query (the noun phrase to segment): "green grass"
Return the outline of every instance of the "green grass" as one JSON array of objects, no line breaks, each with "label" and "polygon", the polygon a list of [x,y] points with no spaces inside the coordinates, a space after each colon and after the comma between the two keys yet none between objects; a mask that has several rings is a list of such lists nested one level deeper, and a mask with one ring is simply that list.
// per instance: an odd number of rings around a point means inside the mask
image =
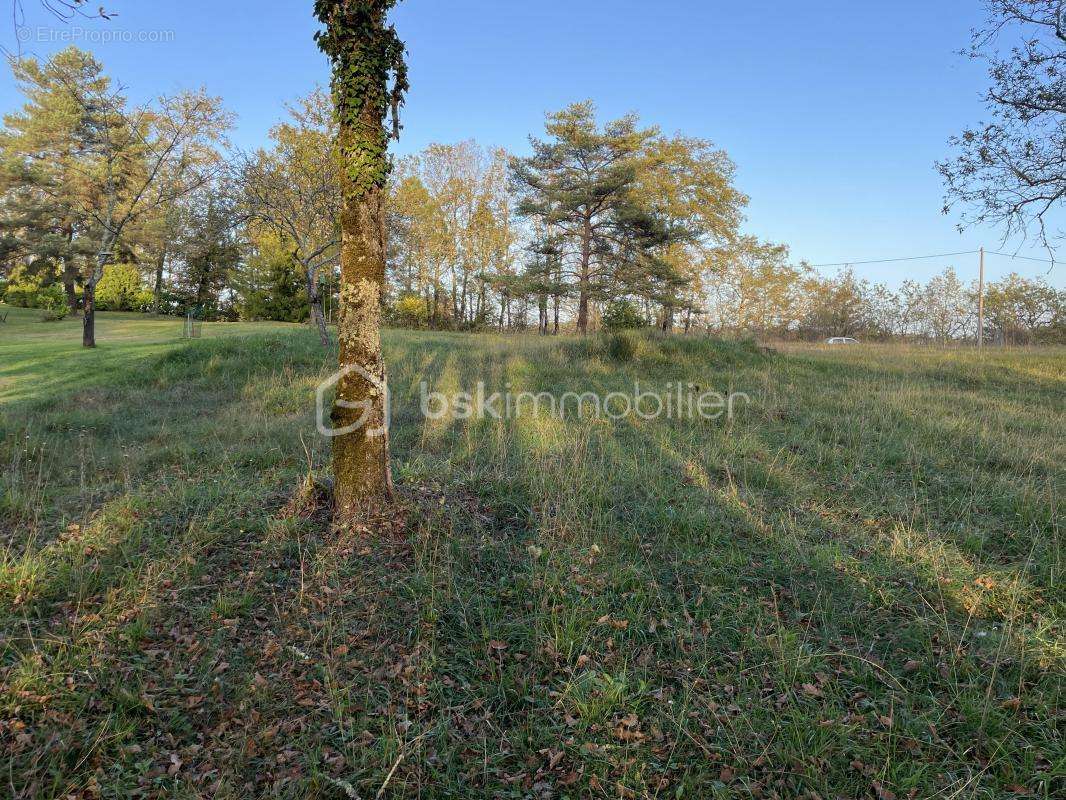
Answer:
[{"label": "green grass", "polygon": [[[288,505],[310,469],[324,476],[329,446],[314,432],[313,391],[334,363],[308,329],[281,325],[207,325],[203,341],[180,341],[180,321],[101,314],[98,351],[80,350],[77,319],[49,324],[15,308],[0,335],[0,793],[15,797],[656,797],[1050,797],[1062,792],[1064,648],[1061,521],[1066,477],[1066,350],[953,351],[884,347],[791,347],[772,355],[742,343],[641,337],[623,360],[601,341],[390,332],[385,339],[395,400],[393,442],[401,501],[395,514],[342,533]],[[417,407],[421,380],[437,391],[512,386],[513,391],[626,391],[684,381],[753,398],[732,422],[548,419],[423,421]]]}]

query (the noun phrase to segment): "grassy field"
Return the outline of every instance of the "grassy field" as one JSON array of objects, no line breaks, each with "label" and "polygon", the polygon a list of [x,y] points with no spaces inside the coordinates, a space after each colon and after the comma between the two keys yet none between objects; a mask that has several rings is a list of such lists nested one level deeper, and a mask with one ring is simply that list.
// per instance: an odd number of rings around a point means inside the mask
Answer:
[{"label": "grassy field", "polygon": [[[13,309],[0,340],[0,797],[670,798],[1062,798],[1065,758],[1062,502],[1066,490],[1066,350],[961,352],[883,347],[796,347],[773,354],[745,344],[647,337],[629,362],[615,361],[599,341],[392,332],[385,338],[393,391],[398,510],[355,530],[331,531],[320,502],[299,489],[310,471],[325,476],[329,445],[315,433],[313,391],[335,363],[306,328],[280,325],[207,325],[203,341],[181,341],[179,321],[101,314],[96,352],[81,351],[77,320],[41,324],[36,313]],[[684,381],[752,397],[734,421],[535,419],[425,422],[418,412],[419,383],[441,390],[512,386],[515,391],[623,391]]]}]

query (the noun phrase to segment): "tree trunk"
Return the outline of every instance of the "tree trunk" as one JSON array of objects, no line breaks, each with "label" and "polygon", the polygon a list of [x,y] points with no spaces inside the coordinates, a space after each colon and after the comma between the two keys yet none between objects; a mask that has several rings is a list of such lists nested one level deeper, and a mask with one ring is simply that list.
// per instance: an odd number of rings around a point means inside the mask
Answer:
[{"label": "tree trunk", "polygon": [[62,280],[68,308],[71,315],[76,315],[78,311],[78,301],[76,293],[76,277],[77,271],[75,266],[73,257],[67,256],[64,260],[63,280]]},{"label": "tree trunk", "polygon": [[579,296],[579,307],[577,321],[578,332],[582,335],[587,335],[589,313],[589,294],[588,289],[591,258],[591,243],[592,233],[590,220],[586,219],[584,229],[582,245]]},{"label": "tree trunk", "polygon": [[[396,0],[317,0],[314,13],[327,27],[318,44],[332,60],[332,89],[339,127],[337,144],[342,161],[341,257],[338,324],[339,360],[332,423],[335,519],[343,525],[392,497],[388,431],[388,390],[381,341],[382,306],[386,295],[386,230],[385,197],[390,165],[385,121],[390,105],[396,113],[407,85],[402,45],[386,18]],[[389,88],[390,70],[395,83],[392,93]]]},{"label": "tree trunk", "polygon": [[304,269],[312,322],[318,330],[323,348],[329,349],[330,341],[323,312],[322,300],[319,291],[316,270],[309,268]]},{"label": "tree trunk", "polygon": [[350,519],[368,504],[391,499],[392,491],[387,424],[387,382],[380,337],[381,305],[385,292],[385,222],[383,189],[374,186],[361,197],[346,195],[341,217],[342,238],[339,331],[341,377],[337,387],[332,419],[334,430],[355,429],[333,437],[333,451],[335,514],[339,520]]},{"label": "tree trunk", "polygon": [[84,307],[83,330],[83,347],[90,348],[95,348],[95,290],[96,286],[103,276],[104,270],[112,255],[111,251],[117,236],[108,230],[105,234],[100,252],[97,257],[97,263],[94,267],[84,286],[83,303]]},{"label": "tree trunk", "polygon": [[453,328],[460,322],[461,318],[459,312],[458,289],[458,282],[455,278],[455,272],[453,269],[452,276],[451,298],[452,302],[452,326]]},{"label": "tree trunk", "polygon": [[167,252],[165,245],[161,250],[156,264],[154,292],[154,314],[159,315],[161,314],[162,305],[163,277]]},{"label": "tree trunk", "polygon": [[465,324],[467,315],[468,299],[467,293],[468,287],[468,273],[464,268],[462,283],[460,291],[460,303],[458,319],[461,323]]},{"label": "tree trunk", "polygon": [[558,336],[560,331],[560,311],[561,299],[559,295],[555,295],[554,298],[553,323],[553,335]]},{"label": "tree trunk", "polygon": [[672,305],[664,305],[663,312],[663,316],[662,331],[669,333],[673,332],[674,322],[674,309]]},{"label": "tree trunk", "polygon": [[579,333],[583,335],[587,334],[589,314],[589,298],[586,291],[584,283],[582,283],[579,296],[579,307],[576,325]]},{"label": "tree trunk", "polygon": [[87,348],[93,348],[96,346],[95,339],[95,291],[96,281],[95,276],[85,282],[83,294],[83,303],[84,307],[83,320],[83,346]]},{"label": "tree trunk", "polygon": [[485,283],[481,283],[477,304],[476,314],[472,322],[479,323],[483,322],[487,288]]}]

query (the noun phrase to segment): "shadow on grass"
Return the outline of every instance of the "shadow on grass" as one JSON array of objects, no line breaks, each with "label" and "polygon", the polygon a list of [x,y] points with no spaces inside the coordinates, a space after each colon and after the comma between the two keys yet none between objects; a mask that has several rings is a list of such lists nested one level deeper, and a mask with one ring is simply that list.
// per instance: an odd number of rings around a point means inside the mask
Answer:
[{"label": "shadow on grass", "polygon": [[[0,421],[10,455],[24,430],[44,442],[80,434],[86,443],[49,468],[60,482],[42,502],[88,514],[60,513],[64,539],[8,556],[8,577],[36,569],[29,584],[5,583],[4,679],[19,695],[31,740],[3,731],[20,753],[43,752],[21,787],[31,797],[87,788],[102,769],[110,790],[208,791],[216,796],[344,791],[345,782],[369,797],[386,785],[399,796],[499,796],[507,791],[709,796],[729,790],[857,796],[877,785],[923,797],[1031,781],[1054,750],[1054,674],[1039,671],[1043,648],[1030,627],[997,630],[1009,611],[984,604],[976,615],[918,550],[899,549],[899,535],[948,541],[961,555],[950,578],[970,580],[989,554],[1009,573],[1021,574],[1023,548],[997,542],[1032,494],[1006,483],[999,504],[966,506],[966,518],[984,520],[983,541],[967,543],[948,522],[953,500],[932,514],[905,515],[897,502],[938,503],[946,484],[908,482],[907,471],[944,472],[967,487],[966,472],[991,470],[981,459],[951,459],[958,431],[900,408],[884,410],[856,434],[856,418],[836,423],[848,392],[897,380],[890,369],[818,370],[807,362],[698,348],[623,366],[575,353],[576,344],[397,333],[386,341],[396,406],[396,470],[409,487],[428,486],[441,503],[416,505],[407,543],[325,538],[320,521],[274,521],[275,511],[305,469],[303,432],[311,442],[314,385],[333,368],[309,336],[196,342],[121,370],[40,388]],[[520,391],[627,391],[635,378],[773,389],[732,426],[674,421],[651,423],[537,420],[424,423],[417,410],[421,380],[442,391],[513,385]],[[781,382],[805,387],[797,403],[778,396]],[[84,486],[76,470],[88,451],[94,474]],[[59,744],[49,736],[66,723],[74,733]],[[1032,517],[1034,536],[1047,521],[1042,511]],[[1021,687],[1024,706],[1004,705]],[[977,434],[960,451],[981,452]],[[911,443],[881,448],[905,432]]]},{"label": "shadow on grass", "polygon": [[[1049,556],[1040,538],[1051,518],[1037,513],[1027,542],[1006,544],[994,534],[1014,528],[1018,508],[1033,499],[1026,487],[998,487],[1014,499],[976,510],[989,532],[980,543],[960,538],[948,520],[899,517],[893,495],[915,491],[905,479],[879,484],[878,461],[833,425],[831,407],[813,412],[791,407],[787,424],[816,438],[803,444],[758,407],[731,427],[670,422],[640,425],[530,420],[426,425],[422,437],[434,455],[423,474],[443,473],[479,494],[510,533],[500,538],[483,529],[448,542],[431,568],[442,587],[432,595],[436,668],[466,697],[460,704],[449,689],[449,707],[481,719],[473,755],[469,728],[438,717],[431,723],[443,774],[419,776],[419,784],[461,780],[454,766],[462,752],[499,775],[520,773],[564,737],[583,734],[553,771],[563,784],[573,771],[649,793],[665,775],[701,793],[720,778],[718,760],[765,789],[784,779],[792,791],[853,792],[869,789],[871,777],[853,763],[880,763],[902,741],[907,751],[877,781],[898,791],[928,793],[1024,782],[1040,770],[1032,754],[1054,749],[1049,726],[1057,682],[1048,674],[1048,633],[1024,621],[1039,605],[1048,572],[1027,560]],[[600,363],[575,363],[565,354],[538,349],[538,365],[510,362],[505,354],[452,353],[433,360],[430,386],[517,385],[530,391],[625,391],[617,376],[605,377]],[[880,418],[887,436],[906,436],[914,466],[945,462],[960,444],[957,434],[905,409],[892,409]],[[667,739],[661,748],[628,750],[640,766],[620,773],[595,754],[618,746],[617,718],[641,709]],[[1004,583],[1036,584],[1036,592],[967,604],[967,583],[984,577],[991,555]],[[899,529],[958,551],[953,563],[926,563],[920,547],[901,557]],[[757,381],[776,366],[731,364],[716,379]],[[891,371],[850,368],[839,380],[868,387],[893,378]],[[801,381],[808,366],[788,364],[784,379]],[[1023,686],[1027,711],[1019,718],[1011,697]],[[933,484],[914,502],[933,502],[943,485]],[[827,386],[815,383],[812,397],[825,398]],[[944,582],[961,581],[962,593],[946,589]],[[961,473],[981,463],[955,461]],[[494,778],[480,775],[486,795]],[[677,762],[690,765],[679,778]]]}]

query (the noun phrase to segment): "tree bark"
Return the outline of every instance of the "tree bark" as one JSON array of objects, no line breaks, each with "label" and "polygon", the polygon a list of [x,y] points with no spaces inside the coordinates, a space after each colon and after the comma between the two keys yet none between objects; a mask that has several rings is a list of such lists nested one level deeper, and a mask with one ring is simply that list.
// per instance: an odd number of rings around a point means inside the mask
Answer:
[{"label": "tree bark", "polygon": [[[407,86],[407,71],[403,59],[403,44],[387,21],[387,14],[397,0],[317,0],[314,13],[328,27],[318,43],[331,59],[333,70],[333,93],[338,119],[338,148],[343,161],[338,335],[340,359],[332,417],[335,520],[343,525],[392,497],[388,428],[388,389],[381,343],[382,304],[386,295],[386,237],[385,194],[390,165],[385,120],[391,106],[394,118],[393,135],[400,135],[396,114]],[[389,73],[395,82],[390,92]]]},{"label": "tree bark", "polygon": [[70,314],[76,315],[78,311],[78,301],[76,293],[76,279],[77,271],[73,257],[67,256],[64,260],[63,278],[62,280],[67,303]]},{"label": "tree bark", "polygon": [[322,347],[328,349],[330,345],[330,341],[326,325],[321,296],[318,289],[317,272],[311,268],[305,268],[304,271],[312,321],[319,333]]},{"label": "tree bark", "polygon": [[583,335],[587,334],[589,314],[589,299],[584,284],[582,284],[579,295],[579,306],[577,320],[576,324],[578,332]]},{"label": "tree bark", "polygon": [[156,264],[154,292],[154,314],[159,315],[161,314],[162,303],[163,277],[167,252],[166,245],[161,250]]},{"label": "tree bark", "polygon": [[578,332],[583,335],[587,334],[589,314],[589,293],[588,289],[591,260],[591,245],[592,233],[590,220],[586,218],[582,240],[581,267],[579,293],[579,305],[577,321]]},{"label": "tree bark", "polygon": [[455,272],[453,269],[452,276],[451,298],[452,302],[452,324],[453,328],[459,323],[461,319],[459,311],[458,290],[458,282],[455,278]]},{"label": "tree bark", "polygon": [[104,236],[101,250],[97,257],[97,262],[85,283],[83,297],[84,312],[83,323],[83,347],[92,348],[96,347],[95,338],[95,288],[103,276],[105,268],[111,258],[113,246],[118,236],[107,229]]},{"label": "tree bark", "polygon": [[674,307],[671,305],[664,305],[663,312],[663,316],[662,331],[669,333],[673,332],[674,322]]},{"label": "tree bark", "polygon": [[335,431],[358,425],[355,430],[333,437],[333,451],[335,514],[339,520],[351,519],[369,503],[391,499],[392,491],[386,412],[387,381],[380,336],[382,298],[385,294],[385,222],[383,189],[373,188],[361,198],[346,197],[341,216],[342,238],[339,331],[341,378],[338,384],[332,416]]},{"label": "tree bark", "polygon": [[83,347],[90,348],[95,348],[95,291],[96,281],[95,277],[92,277],[86,281],[83,290]]},{"label": "tree bark", "polygon": [[458,320],[465,324],[466,320],[468,303],[468,273],[464,268],[462,283],[460,291],[460,305],[459,309]]}]

